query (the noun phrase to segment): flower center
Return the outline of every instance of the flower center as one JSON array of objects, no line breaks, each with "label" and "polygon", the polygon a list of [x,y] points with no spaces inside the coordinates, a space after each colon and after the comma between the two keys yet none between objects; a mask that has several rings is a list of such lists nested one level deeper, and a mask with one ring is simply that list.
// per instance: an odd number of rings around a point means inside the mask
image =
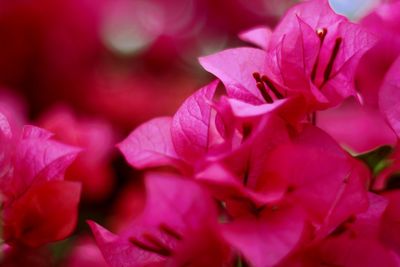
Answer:
[{"label": "flower center", "polygon": [[[274,84],[268,77],[269,76],[263,75],[261,76],[259,72],[254,72],[253,75],[254,80],[255,78],[256,84],[256,85],[262,96],[267,103],[272,103],[277,99],[283,99],[284,97]],[[268,86],[268,91],[267,89]]]},{"label": "flower center", "polygon": [[330,59],[326,68],[324,72],[324,80],[320,88],[322,88],[325,83],[330,79],[330,77],[333,67],[335,60],[336,59],[342,42],[342,38],[338,37],[335,41],[335,43]]},{"label": "flower center", "polygon": [[[336,38],[334,46],[327,65],[323,73],[323,82],[317,87],[320,89],[329,81],[333,69],[334,63],[336,59],[341,45],[343,40],[341,37],[337,37],[339,38]],[[316,33],[320,41],[319,49],[316,60],[313,66],[313,68],[311,74],[311,80],[315,85],[315,81],[319,64],[321,51],[323,45],[328,31],[326,28],[321,28],[316,30]]]}]

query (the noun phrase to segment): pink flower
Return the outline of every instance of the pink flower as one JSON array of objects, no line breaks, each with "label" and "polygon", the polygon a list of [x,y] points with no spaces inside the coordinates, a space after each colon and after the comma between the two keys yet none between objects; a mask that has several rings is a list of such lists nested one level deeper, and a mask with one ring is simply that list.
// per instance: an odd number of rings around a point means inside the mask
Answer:
[{"label": "pink flower", "polygon": [[[390,126],[386,123],[385,118],[379,109],[378,104],[378,97],[380,91],[391,90],[386,87],[382,87],[385,75],[399,54],[400,33],[396,27],[399,21],[397,14],[399,9],[400,5],[395,3],[379,5],[373,12],[361,21],[362,25],[379,37],[378,42],[369,50],[365,53],[357,67],[356,86],[359,93],[358,97],[362,100],[360,105],[355,99],[350,99],[337,108],[318,113],[318,125],[334,137],[341,144],[352,151],[358,153],[363,153],[383,145],[395,145],[397,138]],[[395,95],[385,96],[387,100],[395,99]],[[389,108],[384,105],[381,110],[385,109],[384,113],[389,112]]]},{"label": "pink flower", "polygon": [[362,96],[364,103],[371,107],[378,108],[378,93],[386,74],[393,63],[400,54],[400,31],[397,26],[400,22],[400,2],[394,1],[391,3],[382,3],[370,14],[361,20],[360,24],[362,25],[378,37],[378,42],[361,58],[360,63],[357,68],[356,79],[356,85]]},{"label": "pink flower", "polygon": [[0,153],[3,159],[0,180],[3,210],[2,208],[2,216],[4,231],[3,239],[10,245],[22,244],[34,247],[53,241],[62,239],[71,233],[75,226],[77,215],[77,207],[80,195],[80,184],[63,180],[63,175],[66,169],[77,156],[79,149],[51,140],[51,133],[39,128],[31,126],[24,126],[22,130],[14,130],[6,117],[0,113],[1,122],[0,143],[9,145],[1,147]]},{"label": "pink flower", "polygon": [[351,215],[366,210],[368,205],[366,184],[369,180],[369,170],[361,163],[353,159],[328,135],[316,127],[305,125],[297,132],[281,120],[270,115],[263,118],[255,128],[251,129],[241,144],[230,152],[224,153],[208,160],[218,162],[221,166],[212,165],[196,175],[196,178],[208,187],[215,197],[226,203],[226,209],[228,220],[224,228],[224,235],[231,244],[239,250],[246,259],[254,266],[271,266],[277,264],[300,246],[304,246],[303,233],[307,229],[312,232],[314,239],[322,239]]},{"label": "pink flower", "polygon": [[381,241],[381,231],[393,230],[398,228],[392,226],[381,224],[388,215],[388,201],[385,197],[369,193],[369,207],[366,211],[351,216],[335,229],[331,234],[321,241],[312,243],[310,246],[304,247],[284,262],[281,266],[317,266],[321,265],[344,266],[368,266],[372,267],[382,264],[385,266],[398,266],[399,258],[392,249]]},{"label": "pink flower", "polygon": [[220,235],[217,224],[217,210],[210,195],[193,181],[170,175],[153,174],[147,177],[146,184],[148,197],[146,206],[141,216],[133,221],[127,229],[118,235],[112,234],[105,229],[93,222],[89,222],[98,244],[107,262],[112,266],[166,266],[182,266],[186,265],[195,266],[229,266],[230,256],[230,251]]},{"label": "pink flower", "polygon": [[264,47],[266,51],[253,48],[239,48],[226,50],[207,57],[200,58],[200,62],[204,68],[221,79],[225,86],[229,96],[254,105],[260,105],[264,103],[275,105],[284,99],[302,96],[306,101],[307,111],[312,111],[329,108],[338,104],[347,97],[356,94],[353,83],[355,68],[362,54],[374,44],[374,38],[359,26],[348,21],[345,17],[335,14],[329,6],[328,1],[313,0],[302,3],[291,8],[272,33],[267,29],[252,30],[251,32],[242,34],[244,38]]}]

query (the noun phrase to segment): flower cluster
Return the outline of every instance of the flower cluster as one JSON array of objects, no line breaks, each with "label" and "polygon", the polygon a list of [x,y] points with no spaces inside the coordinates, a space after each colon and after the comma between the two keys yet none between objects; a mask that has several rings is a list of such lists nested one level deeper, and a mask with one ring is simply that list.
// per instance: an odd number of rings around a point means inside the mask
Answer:
[{"label": "flower cluster", "polygon": [[[356,24],[333,12],[326,0],[312,0],[293,6],[274,30],[263,27],[255,28],[239,36],[261,48],[244,47],[231,49],[200,58],[201,65],[219,79],[203,87],[187,99],[173,116],[156,118],[138,127],[118,146],[128,162],[137,169],[153,169],[146,177],[147,200],[143,213],[119,234],[114,234],[94,222],[89,222],[99,247],[110,266],[254,266],[400,266],[399,210],[400,192],[395,185],[400,159],[398,149],[382,154],[382,148],[367,154],[356,155],[348,151],[363,150],[362,147],[344,149],[342,136],[330,134],[317,126],[327,118],[322,115],[351,97],[359,102],[368,97],[368,90],[356,90],[355,81],[356,73],[363,72],[362,78],[369,79],[369,72],[374,73],[374,68],[357,69],[362,56],[364,61],[373,60],[376,54],[365,53],[370,49],[379,49],[386,40],[379,37],[367,23]],[[386,121],[396,143],[400,133],[400,59],[395,60],[399,53],[392,53],[394,62],[374,90],[379,92],[379,105],[374,112],[381,111],[380,120]],[[374,15],[382,17],[379,23],[385,23],[385,18],[394,8],[385,6]],[[377,145],[388,144],[386,139]]]},{"label": "flower cluster", "polygon": [[[0,26],[6,37],[0,53],[0,101],[0,266],[46,266],[179,267],[261,267],[340,266],[353,267],[400,266],[400,1],[383,1],[356,23],[334,12],[327,0],[304,0],[291,7],[274,28],[259,26],[240,33],[239,38],[248,46],[223,50],[200,58],[200,65],[214,80],[189,96],[172,116],[157,117],[140,125],[114,147],[117,138],[145,119],[175,109],[174,105],[197,80],[197,73],[180,66],[188,52],[197,53],[211,43],[198,44],[198,39],[224,39],[240,25],[257,24],[274,12],[275,7],[288,5],[290,1],[270,1],[271,6],[261,8],[265,0],[255,0],[249,8],[243,0],[195,1],[102,1],[98,2],[72,0],[0,3]],[[25,104],[10,89],[25,93],[29,115],[25,116]],[[134,74],[126,70],[132,66],[139,71]],[[209,16],[213,8],[219,16]],[[159,71],[164,66],[169,66],[168,72]]]},{"label": "flower cluster", "polygon": [[[5,259],[4,266],[8,264],[32,264],[32,261],[24,262],[29,257],[40,266],[44,265],[41,258],[34,252],[29,256],[31,252],[48,243],[63,239],[70,235],[76,225],[81,188],[80,183],[64,180],[64,173],[80,152],[79,148],[67,145],[54,140],[51,133],[41,128],[28,125],[22,126],[23,120],[13,106],[0,101],[0,186],[1,208],[1,224],[2,232],[0,248]],[[19,260],[18,258],[21,253],[28,256]]]}]

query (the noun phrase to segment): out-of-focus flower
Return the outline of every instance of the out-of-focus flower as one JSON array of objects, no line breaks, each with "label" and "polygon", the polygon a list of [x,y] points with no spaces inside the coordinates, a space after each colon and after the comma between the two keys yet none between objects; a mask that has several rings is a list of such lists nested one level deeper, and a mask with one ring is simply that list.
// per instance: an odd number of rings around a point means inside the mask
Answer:
[{"label": "out-of-focus flower", "polygon": [[79,154],[75,161],[67,168],[65,175],[66,180],[82,182],[83,199],[90,201],[98,201],[104,199],[112,191],[115,177],[111,168],[112,150],[115,140],[116,139],[110,125],[103,121],[98,119],[78,118],[72,111],[65,107],[57,107],[47,112],[40,120],[39,125],[44,128],[54,133],[54,138],[64,143],[84,148],[83,152]]},{"label": "out-of-focus flower", "polygon": [[70,146],[54,141],[50,132],[31,126],[25,126],[21,129],[13,128],[7,117],[0,113],[0,135],[1,151],[0,191],[2,198],[2,209],[3,239],[5,243],[14,246],[21,245],[35,247],[64,238],[72,232],[75,227],[77,216],[77,209],[81,189],[80,184],[62,180],[66,169],[76,157],[80,150],[75,147]]},{"label": "out-of-focus flower", "polygon": [[370,14],[363,19],[360,23],[379,38],[377,44],[363,56],[357,69],[356,82],[357,88],[361,93],[364,104],[374,107],[378,107],[378,93],[387,72],[400,53],[400,31],[397,26],[400,22],[400,2],[394,2],[392,3],[384,3],[379,6]]},{"label": "out-of-focus flower", "polygon": [[87,89],[80,93],[81,99],[74,104],[78,109],[95,116],[100,117],[110,122],[116,128],[124,132],[129,131],[141,123],[154,117],[173,113],[186,96],[195,89],[195,85],[194,78],[180,73],[172,73],[168,75],[162,75],[147,73],[122,75],[117,72],[102,72],[101,75],[95,75],[91,79]]},{"label": "out-of-focus flower", "polygon": [[112,231],[119,232],[123,229],[125,229],[130,225],[131,221],[138,217],[142,212],[145,206],[146,200],[146,193],[145,186],[141,177],[131,177],[132,181],[126,186],[124,188],[119,195],[113,207],[112,215],[110,217],[107,221],[109,226]]}]

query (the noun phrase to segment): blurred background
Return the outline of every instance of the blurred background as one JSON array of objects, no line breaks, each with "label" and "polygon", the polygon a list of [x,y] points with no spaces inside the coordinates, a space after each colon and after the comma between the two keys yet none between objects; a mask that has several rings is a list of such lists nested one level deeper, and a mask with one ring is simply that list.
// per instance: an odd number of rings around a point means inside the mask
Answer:
[{"label": "blurred background", "polygon": [[[129,167],[114,146],[139,124],[156,116],[173,114],[183,100],[195,90],[212,79],[198,64],[197,58],[230,47],[245,45],[237,37],[238,33],[255,26],[266,25],[273,27],[288,8],[297,2],[293,0],[52,0],[0,0],[0,105],[11,105],[21,118],[21,123],[38,125],[54,132],[58,140],[87,148],[67,171],[67,179],[81,181],[84,189],[80,220],[76,233],[71,239],[54,244],[51,248],[54,253],[54,261],[65,266],[102,266],[101,257],[89,235],[85,220],[90,218],[115,231],[121,229],[129,220],[140,212],[144,202],[145,194],[140,174]],[[381,1],[375,0],[331,0],[331,5],[339,12],[357,21]]]}]

